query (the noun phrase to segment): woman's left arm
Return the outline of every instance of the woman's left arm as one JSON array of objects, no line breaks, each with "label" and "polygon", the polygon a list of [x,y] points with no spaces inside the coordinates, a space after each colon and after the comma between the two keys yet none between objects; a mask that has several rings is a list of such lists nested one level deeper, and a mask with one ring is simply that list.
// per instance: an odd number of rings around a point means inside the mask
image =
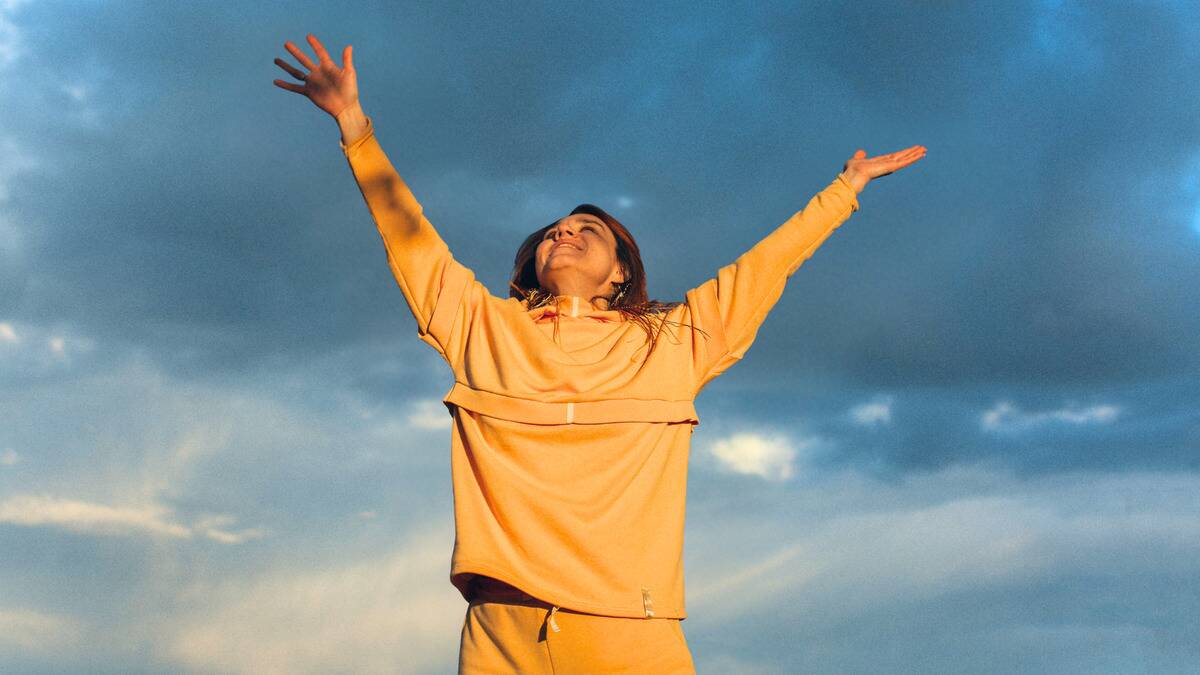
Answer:
[{"label": "woman's left arm", "polygon": [[864,150],[859,150],[845,163],[843,170],[829,186],[813,197],[804,209],[795,214],[731,264],[720,269],[715,277],[686,293],[694,327],[717,336],[716,340],[700,340],[695,347],[694,380],[696,391],[742,358],[754,340],[763,321],[781,296],[787,280],[815,251],[859,206],[857,196],[870,181],[912,164],[924,156],[926,149],[918,145],[899,152],[868,158]]}]

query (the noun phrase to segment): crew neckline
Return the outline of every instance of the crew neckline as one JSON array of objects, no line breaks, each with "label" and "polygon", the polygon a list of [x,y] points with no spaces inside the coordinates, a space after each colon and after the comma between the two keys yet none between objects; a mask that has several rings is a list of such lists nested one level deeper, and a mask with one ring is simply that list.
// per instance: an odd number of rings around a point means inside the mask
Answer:
[{"label": "crew neckline", "polygon": [[555,296],[555,302],[551,305],[543,306],[537,309],[554,311],[562,316],[575,317],[613,312],[617,310],[605,309],[596,306],[581,296],[565,294]]}]

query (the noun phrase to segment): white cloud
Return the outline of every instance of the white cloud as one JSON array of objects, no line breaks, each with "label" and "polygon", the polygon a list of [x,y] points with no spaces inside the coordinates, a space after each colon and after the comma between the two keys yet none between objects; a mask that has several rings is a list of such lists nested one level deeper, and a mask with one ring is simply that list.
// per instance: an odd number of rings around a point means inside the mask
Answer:
[{"label": "white cloud", "polygon": [[0,465],[9,466],[17,464],[20,460],[20,455],[14,450],[10,448],[5,448],[0,454]]},{"label": "white cloud", "polygon": [[225,514],[211,514],[202,516],[191,526],[177,522],[169,508],[155,503],[148,503],[118,506],[43,495],[15,495],[0,502],[0,522],[29,527],[52,527],[83,534],[99,536],[138,536],[145,535],[178,539],[188,539],[198,534],[223,544],[237,544],[264,536],[265,531],[258,528],[231,531],[224,528],[237,520],[232,516]]},{"label": "white cloud", "polygon": [[169,510],[157,504],[113,506],[41,495],[17,495],[0,502],[0,521],[23,526],[50,526],[87,534],[116,536],[134,534],[147,534],[179,538],[186,538],[192,535],[190,528],[171,521]]},{"label": "white cloud", "polygon": [[3,0],[0,4],[0,70],[4,69],[16,62],[23,53],[23,33],[12,20],[12,15],[20,5],[25,4],[26,0]]},{"label": "white cloud", "polygon": [[[0,322],[0,345],[5,357],[0,359],[0,376],[9,371],[26,375],[38,373],[59,372],[72,367],[75,360],[92,354],[96,349],[96,342],[90,338],[63,327],[51,328],[28,324],[15,324],[11,322]],[[4,236],[2,218],[0,218],[0,240]]]},{"label": "white cloud", "polygon": [[433,430],[450,429],[452,420],[445,405],[440,399],[424,399],[416,402],[413,406],[413,410],[408,417],[408,424],[418,429]]},{"label": "white cloud", "polygon": [[60,86],[61,90],[78,103],[86,102],[89,97],[91,92],[91,88],[85,84],[75,83],[65,83]]},{"label": "white cloud", "polygon": [[1024,412],[1009,402],[1001,401],[981,415],[981,426],[984,430],[1000,432],[1022,430],[1054,423],[1064,423],[1073,425],[1104,424],[1113,421],[1118,415],[1120,411],[1119,407],[1112,405],[1097,405],[1081,409],[1075,406],[1069,406],[1061,409],[1035,412]]},{"label": "white cloud", "polygon": [[0,607],[0,647],[10,647],[26,652],[49,652],[66,648],[73,648],[80,643],[82,635],[81,625],[73,619],[59,615],[28,609]]},{"label": "white cloud", "polygon": [[753,433],[739,433],[713,443],[709,450],[723,468],[734,473],[756,475],[768,480],[779,481],[786,480],[792,477],[795,471],[794,463],[796,459],[797,453],[790,440],[783,436],[767,437]]},{"label": "white cloud", "polygon": [[157,642],[163,645],[164,657],[201,672],[222,672],[260,675],[347,672],[364,674],[434,672],[454,663],[466,605],[450,583],[431,584],[435,578],[444,581],[454,533],[437,530],[414,538],[405,549],[381,557],[330,568],[294,569],[253,579],[235,578],[215,584],[201,582],[183,589],[184,605],[201,607],[166,626]]},{"label": "white cloud", "polygon": [[891,411],[894,398],[889,396],[880,398],[874,401],[857,405],[850,410],[850,417],[854,423],[865,426],[871,426],[881,424],[887,424],[891,422]]},{"label": "white cloud", "polygon": [[24,151],[12,137],[6,136],[0,139],[0,205],[9,200],[9,191],[8,184],[11,179],[21,174],[36,169],[39,165],[32,154]]},{"label": "white cloud", "polygon": [[[689,610],[715,624],[783,603],[806,607],[814,624],[885,614],[895,608],[956,593],[984,593],[991,587],[1028,589],[1073,578],[1137,578],[1149,570],[1186,576],[1200,555],[1200,520],[1197,516],[1195,495],[1200,493],[1200,475],[1080,473],[1023,480],[992,469],[956,467],[895,483],[878,482],[851,471],[821,479],[788,503],[786,524],[762,515],[705,513],[705,527],[688,530],[695,561],[688,584]],[[781,541],[783,532],[797,533]]]},{"label": "white cloud", "polygon": [[261,528],[254,528],[232,531],[225,527],[236,522],[236,518],[226,514],[213,514],[200,517],[193,526],[196,531],[215,541],[226,544],[239,544],[249,540],[262,538],[267,532]]}]

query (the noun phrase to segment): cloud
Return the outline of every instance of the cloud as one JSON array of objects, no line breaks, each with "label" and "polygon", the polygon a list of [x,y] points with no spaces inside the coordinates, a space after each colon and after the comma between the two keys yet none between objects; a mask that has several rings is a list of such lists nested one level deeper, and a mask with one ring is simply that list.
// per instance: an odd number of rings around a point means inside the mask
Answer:
[{"label": "cloud", "polygon": [[14,450],[10,448],[5,448],[0,454],[0,465],[7,466],[11,466],[17,464],[21,459],[19,454]]},{"label": "cloud", "polygon": [[223,528],[237,520],[228,514],[203,515],[191,526],[176,522],[170,508],[157,504],[144,504],[117,506],[42,495],[15,495],[0,502],[0,522],[29,527],[52,527],[83,534],[99,536],[136,536],[145,535],[178,539],[187,539],[199,534],[222,544],[237,544],[264,536],[265,531],[258,528],[234,531]]},{"label": "cloud", "polygon": [[413,536],[403,549],[379,557],[322,568],[296,566],[291,569],[254,578],[233,578],[222,581],[199,581],[183,589],[183,596],[198,608],[186,612],[164,628],[159,643],[163,645],[162,657],[200,672],[222,672],[260,675],[347,672],[367,674],[433,672],[454,662],[465,606],[456,590],[447,583],[434,585],[429,580],[444,577],[453,533],[439,530]]},{"label": "cloud", "polygon": [[1023,430],[1057,423],[1076,426],[1108,424],[1115,420],[1120,412],[1119,406],[1107,404],[1080,408],[1072,406],[1055,410],[1032,412],[1024,412],[1008,401],[1001,401],[981,415],[980,424],[985,431],[1004,433]]},{"label": "cloud", "polygon": [[427,430],[437,430],[450,429],[452,421],[447,409],[441,399],[426,399],[415,402],[412,406],[413,410],[409,415],[407,419],[408,424],[418,429]]},{"label": "cloud", "polygon": [[[688,597],[689,639],[736,658],[751,659],[778,672],[960,672],[962,659],[983,655],[995,672],[1174,672],[1200,655],[1200,625],[1193,614],[1198,591],[1190,581],[1200,574],[1200,529],[1195,495],[1200,494],[1200,474],[1075,472],[1026,480],[992,465],[958,466],[894,482],[881,482],[851,471],[808,482],[802,492],[780,496],[786,507],[747,513],[689,507]],[[1051,654],[1080,652],[1084,660],[1065,669],[1048,661]],[[768,643],[785,630],[794,650],[772,650]],[[1094,644],[1113,644],[1114,652],[1086,653]],[[953,634],[954,645],[928,636]]]},{"label": "cloud", "polygon": [[[754,433],[737,433],[727,438],[713,442],[708,451],[716,458],[723,469],[735,473],[753,475],[772,481],[783,481],[792,477],[795,471],[794,463],[797,455],[797,450],[789,439],[783,436],[775,436],[769,437]],[[809,441],[802,444],[801,449],[807,448],[813,442]]]},{"label": "cloud", "polygon": [[27,652],[49,653],[58,650],[78,647],[83,633],[81,624],[75,619],[42,611],[0,606],[0,648],[8,647]]},{"label": "cloud", "polygon": [[891,413],[893,401],[893,397],[886,397],[879,400],[858,405],[850,409],[850,417],[855,424],[866,426],[873,426],[881,424],[889,424],[891,420]]},{"label": "cloud", "polygon": [[170,520],[169,510],[159,505],[113,506],[41,495],[16,495],[0,501],[0,522],[32,527],[49,526],[86,534],[113,536],[123,536],[133,534],[146,534],[176,538],[186,538],[192,535],[191,529]]},{"label": "cloud", "polygon": [[22,174],[27,173],[39,167],[39,162],[35,160],[33,154],[25,151],[21,145],[11,136],[6,135],[0,138],[0,205],[4,204],[10,200],[11,194],[9,186],[12,179]]},{"label": "cloud", "polygon": [[26,4],[27,0],[3,0],[0,4],[0,72],[13,64],[23,55],[23,32],[12,19],[12,15],[22,4]]},{"label": "cloud", "polygon": [[0,375],[9,375],[15,378],[42,375],[69,370],[73,367],[85,364],[97,349],[96,341],[69,328],[50,328],[28,324],[18,324],[11,322],[0,322],[0,351],[4,356],[0,361]]},{"label": "cloud", "polygon": [[226,544],[240,544],[252,539],[259,539],[266,535],[266,530],[262,528],[253,528],[235,531],[230,530],[227,526],[236,522],[236,518],[227,514],[202,515],[194,525],[193,530],[202,534],[215,541]]}]

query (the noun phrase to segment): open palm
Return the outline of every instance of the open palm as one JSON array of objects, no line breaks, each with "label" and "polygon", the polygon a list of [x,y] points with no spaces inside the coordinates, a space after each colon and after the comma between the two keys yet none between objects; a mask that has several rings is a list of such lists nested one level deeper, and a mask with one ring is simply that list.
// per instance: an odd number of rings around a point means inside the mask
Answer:
[{"label": "open palm", "polygon": [[856,190],[860,192],[870,180],[890,174],[899,169],[914,163],[926,155],[926,148],[920,145],[916,145],[907,149],[892,153],[871,157],[866,157],[866,151],[862,149],[857,150],[854,154],[844,165],[843,173]]},{"label": "open palm", "polygon": [[286,41],[284,46],[309,73],[296,68],[278,57],[274,62],[303,84],[299,85],[277,79],[273,81],[276,86],[307,96],[318,107],[336,118],[338,114],[358,101],[357,81],[352,59],[352,45],[347,45],[343,52],[343,67],[338,67],[315,35],[309,34],[307,39],[319,59],[315,65],[304,52],[290,41]]}]

